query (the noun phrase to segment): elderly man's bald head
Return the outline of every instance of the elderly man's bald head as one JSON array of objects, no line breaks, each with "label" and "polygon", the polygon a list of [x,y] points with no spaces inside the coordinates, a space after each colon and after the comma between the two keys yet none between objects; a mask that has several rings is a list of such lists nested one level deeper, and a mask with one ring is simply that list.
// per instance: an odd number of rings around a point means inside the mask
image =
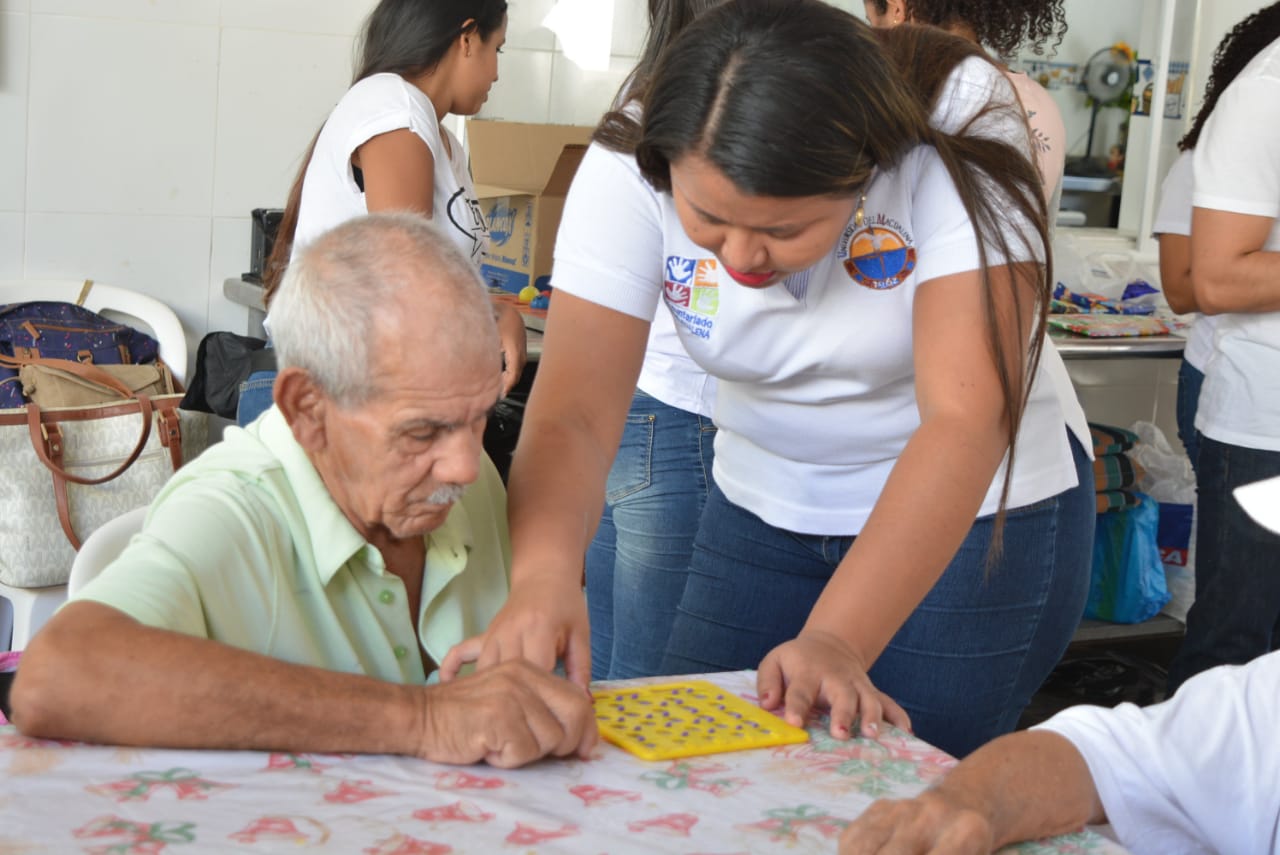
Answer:
[{"label": "elderly man's bald head", "polygon": [[376,356],[399,354],[407,337],[431,342],[434,357],[441,360],[484,358],[498,361],[500,346],[490,304],[474,267],[426,218],[410,213],[379,213],[351,220],[332,229],[304,248],[292,261],[270,306],[269,324],[280,368],[297,367],[305,370],[330,397],[343,406],[363,404],[375,390],[370,381]]}]

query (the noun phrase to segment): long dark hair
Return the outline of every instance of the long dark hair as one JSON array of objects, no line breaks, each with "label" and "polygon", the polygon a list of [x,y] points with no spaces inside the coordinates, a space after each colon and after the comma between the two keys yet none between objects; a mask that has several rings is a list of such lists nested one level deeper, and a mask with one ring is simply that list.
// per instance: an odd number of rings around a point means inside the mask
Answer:
[{"label": "long dark hair", "polygon": [[[1051,43],[1054,51],[1060,45],[1067,28],[1062,0],[903,0],[908,21],[945,27],[961,24],[973,30],[979,43],[988,46],[1002,57],[1010,58],[1021,48],[1028,48],[1037,54],[1043,54],[1046,44]],[[881,15],[887,11],[887,0],[872,0]]]},{"label": "long dark hair", "polygon": [[[381,0],[364,22],[359,39],[358,61],[351,85],[379,73],[394,73],[406,78],[413,78],[432,71],[441,62],[456,39],[465,33],[476,33],[484,42],[501,26],[507,11],[507,0]],[[305,176],[319,135],[318,130],[307,150],[289,193],[270,256],[266,264],[264,301],[269,302],[291,255]]]},{"label": "long dark hair", "polygon": [[[1009,458],[992,547],[997,552],[1010,485],[1016,439],[1041,350],[1049,295],[1047,214],[1039,174],[1026,151],[977,132],[996,112],[1026,126],[1011,88],[1006,102],[991,102],[953,135],[932,129],[928,116],[951,72],[968,58],[990,63],[977,46],[934,27],[905,25],[873,33],[863,22],[819,0],[733,0],[701,16],[673,41],[656,71],[644,102],[641,132],[632,149],[642,173],[659,190],[670,192],[670,163],[694,152],[709,160],[743,193],[779,197],[855,195],[877,168],[891,168],[917,144],[933,145],[949,172],[977,234],[987,322],[986,335],[1002,388]],[[1045,258],[1045,265],[1015,265],[1010,295],[994,293],[1004,280],[988,277],[988,258]],[[997,311],[998,296],[1011,300],[1015,312]],[[1030,349],[1010,350],[1011,341],[1031,342]],[[1029,330],[1021,321],[1028,313],[1036,319]]]},{"label": "long dark hair", "polygon": [[1241,20],[1222,40],[1216,49],[1202,105],[1189,130],[1178,142],[1178,149],[1185,152],[1195,148],[1204,125],[1214,109],[1221,94],[1256,55],[1280,37],[1280,3],[1274,3]]},{"label": "long dark hair", "polygon": [[703,13],[725,1],[723,0],[648,0],[648,13],[649,19],[647,35],[636,64],[620,88],[614,102],[614,106],[622,106],[625,101],[642,100],[650,79],[664,50],[685,27]]}]

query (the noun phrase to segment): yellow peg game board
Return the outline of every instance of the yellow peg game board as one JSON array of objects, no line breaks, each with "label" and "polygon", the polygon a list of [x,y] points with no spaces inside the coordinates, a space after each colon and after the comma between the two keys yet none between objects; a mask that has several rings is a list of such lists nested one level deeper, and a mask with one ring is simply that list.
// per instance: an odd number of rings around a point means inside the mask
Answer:
[{"label": "yellow peg game board", "polygon": [[708,682],[695,680],[594,692],[594,708],[601,734],[609,741],[645,760],[659,760],[805,742],[809,738],[807,732],[743,699]]}]

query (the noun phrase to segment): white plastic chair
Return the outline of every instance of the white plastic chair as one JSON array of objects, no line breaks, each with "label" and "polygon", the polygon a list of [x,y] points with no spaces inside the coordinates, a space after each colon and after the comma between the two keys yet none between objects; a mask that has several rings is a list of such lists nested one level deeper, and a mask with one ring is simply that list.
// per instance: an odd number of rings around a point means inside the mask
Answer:
[{"label": "white plastic chair", "polygon": [[[185,382],[187,363],[187,345],[180,319],[167,305],[147,295],[113,286],[93,283],[81,304],[86,308],[148,332],[157,340],[160,358],[166,363],[176,380]],[[22,650],[39,628],[66,599],[67,585],[42,588],[16,588],[0,583],[0,605],[0,649]],[[85,290],[84,280],[30,280],[0,281],[0,304],[39,300],[76,302]]]},{"label": "white plastic chair", "polygon": [[73,562],[67,587],[67,595],[74,595],[96,576],[121,553],[135,534],[141,531],[149,507],[144,506],[121,515],[99,527],[85,539]]}]

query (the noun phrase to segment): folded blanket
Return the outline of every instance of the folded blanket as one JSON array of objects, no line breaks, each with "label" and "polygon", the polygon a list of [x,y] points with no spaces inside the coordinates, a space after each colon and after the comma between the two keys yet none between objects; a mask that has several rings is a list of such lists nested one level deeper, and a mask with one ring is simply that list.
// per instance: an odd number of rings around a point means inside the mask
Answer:
[{"label": "folded blanket", "polygon": [[1096,423],[1089,423],[1092,440],[1094,457],[1121,453],[1133,447],[1139,439],[1136,433],[1122,428]]},{"label": "folded blanket", "polygon": [[1096,456],[1093,465],[1096,492],[1101,492],[1109,490],[1132,488],[1145,473],[1142,467],[1131,459],[1127,454],[1119,453]]},{"label": "folded blanket", "polygon": [[1115,510],[1137,506],[1140,502],[1140,498],[1138,493],[1127,490],[1108,490],[1096,492],[1096,512],[1100,514],[1111,510]]}]

